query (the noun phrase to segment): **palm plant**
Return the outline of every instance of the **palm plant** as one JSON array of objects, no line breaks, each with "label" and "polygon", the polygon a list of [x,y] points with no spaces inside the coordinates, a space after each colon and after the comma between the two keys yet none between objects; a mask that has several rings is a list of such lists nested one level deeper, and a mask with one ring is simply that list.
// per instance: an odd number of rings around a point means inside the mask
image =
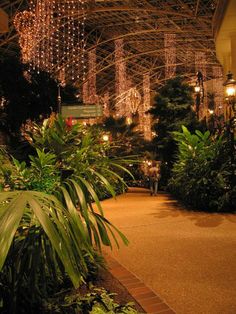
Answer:
[{"label": "palm plant", "polygon": [[112,151],[114,154],[122,156],[129,154],[135,154],[140,151],[145,144],[141,133],[137,129],[137,123],[133,122],[130,124],[127,123],[125,117],[121,117],[115,118],[111,116],[104,119],[102,127],[106,132],[110,133],[114,147]]}]

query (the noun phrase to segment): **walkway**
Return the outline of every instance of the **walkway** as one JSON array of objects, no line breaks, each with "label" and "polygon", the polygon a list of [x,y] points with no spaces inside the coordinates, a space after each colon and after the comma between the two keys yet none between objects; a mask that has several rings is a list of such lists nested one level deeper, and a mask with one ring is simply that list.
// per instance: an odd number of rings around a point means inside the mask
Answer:
[{"label": "walkway", "polygon": [[178,314],[236,314],[236,215],[228,214],[210,214],[187,211],[167,194],[161,193],[156,197],[151,197],[146,189],[133,188],[129,192],[114,199],[110,199],[102,202],[106,217],[114,223],[128,238],[131,244],[127,247],[121,246],[120,250],[115,249],[108,253],[141,280],[172,307]]}]

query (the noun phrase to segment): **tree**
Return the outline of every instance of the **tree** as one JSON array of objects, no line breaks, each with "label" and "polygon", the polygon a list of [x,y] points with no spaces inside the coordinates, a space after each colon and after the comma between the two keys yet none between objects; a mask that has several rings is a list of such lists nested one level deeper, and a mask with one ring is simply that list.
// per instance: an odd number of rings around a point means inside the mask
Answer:
[{"label": "tree", "polygon": [[20,60],[13,58],[9,58],[0,63],[0,84],[3,92],[3,96],[7,99],[7,104],[5,110],[6,118],[9,132],[17,132],[22,123],[29,119],[37,119],[42,114],[48,114],[57,107],[57,85],[55,81],[51,79],[48,73],[44,72],[37,73],[35,72],[29,73],[26,66],[20,63]]},{"label": "tree", "polygon": [[191,131],[197,128],[203,129],[199,125],[200,123],[197,119],[195,112],[191,109],[194,103],[193,94],[193,88],[184,82],[182,78],[177,77],[167,81],[166,85],[161,88],[155,98],[154,105],[149,112],[152,114],[155,121],[154,128],[156,136],[153,140],[153,144],[157,146],[158,157],[163,161],[161,166],[165,168],[166,175],[165,173],[164,177],[162,172],[162,180],[165,186],[167,180],[170,175],[170,170],[172,167],[176,150],[176,144],[171,134],[174,131],[181,131],[181,126],[184,125]]}]

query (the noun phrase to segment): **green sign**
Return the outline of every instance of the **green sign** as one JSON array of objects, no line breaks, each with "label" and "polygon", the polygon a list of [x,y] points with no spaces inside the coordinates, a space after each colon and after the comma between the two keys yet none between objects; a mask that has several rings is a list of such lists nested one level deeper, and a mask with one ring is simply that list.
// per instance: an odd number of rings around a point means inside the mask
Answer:
[{"label": "green sign", "polygon": [[63,105],[62,104],[61,113],[63,117],[83,118],[93,118],[98,117],[103,115],[103,110],[101,105],[71,105],[67,106]]}]

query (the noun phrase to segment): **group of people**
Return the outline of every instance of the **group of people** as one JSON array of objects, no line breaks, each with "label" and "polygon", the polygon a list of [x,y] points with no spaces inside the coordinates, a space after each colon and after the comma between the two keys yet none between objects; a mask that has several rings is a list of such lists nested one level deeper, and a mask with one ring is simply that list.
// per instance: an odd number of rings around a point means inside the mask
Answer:
[{"label": "group of people", "polygon": [[154,196],[157,195],[158,189],[158,184],[160,177],[160,168],[159,164],[155,161],[152,161],[152,163],[149,169],[148,170],[148,175],[150,187],[150,193],[151,197],[153,194]]}]

